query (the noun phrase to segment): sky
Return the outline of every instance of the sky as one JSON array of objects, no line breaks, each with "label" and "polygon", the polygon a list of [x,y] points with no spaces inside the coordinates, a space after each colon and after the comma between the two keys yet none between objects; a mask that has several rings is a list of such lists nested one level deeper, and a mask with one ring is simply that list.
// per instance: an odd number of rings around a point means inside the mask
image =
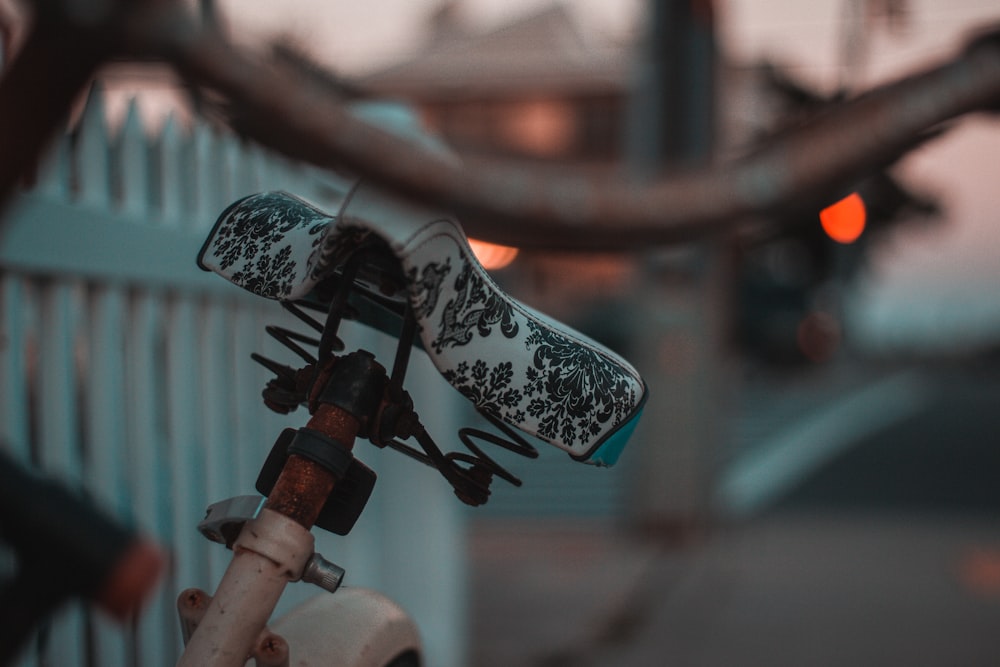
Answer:
[{"label": "sky", "polygon": [[[949,213],[946,223],[925,231],[898,236],[879,249],[866,284],[852,305],[860,328],[876,344],[899,336],[936,341],[978,336],[985,326],[1000,336],[1000,261],[994,255],[1000,244],[1000,190],[996,182],[995,156],[1000,154],[1000,119],[965,118],[954,131],[904,159],[898,169],[906,181],[939,194]],[[281,0],[216,0],[238,38],[252,44],[262,36],[286,32],[299,37],[319,60],[345,75],[360,75],[404,59],[421,47],[423,21],[441,0]],[[844,79],[846,0],[715,0],[717,23],[723,53],[736,63],[766,58],[784,65],[818,88],[831,89]],[[953,55],[963,45],[970,27],[1000,24],[1000,4],[995,0],[907,0],[909,20],[900,31],[879,30],[872,35],[866,58],[851,71],[850,82],[855,90],[886,81]],[[641,30],[645,0],[562,0],[575,14],[582,32],[595,39],[620,39]],[[552,0],[462,0],[462,15],[473,29],[484,30],[552,4]]]}]

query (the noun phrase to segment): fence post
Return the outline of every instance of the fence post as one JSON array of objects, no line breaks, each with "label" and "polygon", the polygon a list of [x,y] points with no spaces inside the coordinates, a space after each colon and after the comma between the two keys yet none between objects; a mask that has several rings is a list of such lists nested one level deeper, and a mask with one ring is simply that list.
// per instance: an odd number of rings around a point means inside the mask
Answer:
[{"label": "fence post", "polygon": [[159,212],[166,226],[180,227],[183,216],[193,214],[190,197],[190,189],[185,182],[192,172],[185,163],[189,155],[190,143],[179,127],[175,116],[170,114],[163,126],[158,139],[159,156],[157,176],[157,183],[159,195]]},{"label": "fence post", "polygon": [[196,221],[205,220],[211,223],[230,200],[229,195],[232,173],[230,162],[226,159],[222,137],[209,126],[200,124],[195,126],[191,137],[193,162],[191,166],[191,188],[194,194],[195,216],[184,226],[189,229]]},{"label": "fence post", "polygon": [[126,117],[115,145],[115,149],[117,161],[116,188],[122,211],[148,224],[148,219],[153,211],[151,191],[151,155],[140,116],[136,98],[129,100]]},{"label": "fence post", "polygon": [[73,164],[73,173],[78,201],[85,205],[110,209],[111,195],[111,186],[110,141],[106,123],[106,115],[103,95],[98,86],[94,84],[90,91],[77,129],[78,135]]},{"label": "fence post", "polygon": [[[79,416],[77,412],[76,380],[78,376],[74,348],[80,312],[76,291],[72,285],[53,283],[42,287],[39,333],[39,380],[37,413],[39,421],[39,461],[43,469],[74,487],[79,488],[82,482],[83,470],[78,437]],[[81,603],[74,601],[58,612],[50,621],[50,636],[43,653],[51,664],[69,667],[84,665],[84,617]]]},{"label": "fence post", "polygon": [[64,200],[69,198],[71,178],[71,168],[70,137],[68,132],[64,129],[58,132],[54,141],[42,158],[34,187],[34,191]]},{"label": "fence post", "polygon": [[[100,504],[115,516],[124,517],[128,515],[129,497],[127,486],[126,450],[127,446],[124,424],[120,417],[121,407],[125,394],[124,334],[125,314],[125,300],[122,289],[117,286],[100,286],[91,291],[87,305],[88,316],[87,331],[87,367],[85,373],[85,458],[87,487]],[[127,648],[122,639],[120,626],[97,614],[93,620],[95,661],[103,667],[124,667],[127,663]]]},{"label": "fence post", "polygon": [[[169,481],[165,459],[165,439],[161,429],[162,421],[161,411],[163,378],[163,347],[162,343],[163,317],[159,294],[146,290],[140,290],[132,295],[127,312],[126,367],[126,393],[125,412],[129,449],[130,477],[134,516],[137,524],[164,542],[170,538],[170,519],[168,507]],[[176,621],[172,596],[176,587],[172,577],[168,576],[157,595],[152,599],[140,618],[137,643],[144,667],[170,667],[175,661]]]}]

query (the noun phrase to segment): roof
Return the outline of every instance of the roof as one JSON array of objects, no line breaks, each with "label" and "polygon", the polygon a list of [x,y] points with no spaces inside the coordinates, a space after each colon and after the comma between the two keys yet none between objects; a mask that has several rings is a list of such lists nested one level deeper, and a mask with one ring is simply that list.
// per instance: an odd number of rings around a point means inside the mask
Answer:
[{"label": "roof", "polygon": [[411,59],[364,77],[359,84],[374,92],[418,99],[503,95],[536,91],[571,93],[620,92],[627,86],[631,58],[628,49],[618,45],[592,43],[582,36],[565,6],[556,4],[489,32],[479,34],[457,33],[450,31],[436,40],[433,35],[427,48]]}]

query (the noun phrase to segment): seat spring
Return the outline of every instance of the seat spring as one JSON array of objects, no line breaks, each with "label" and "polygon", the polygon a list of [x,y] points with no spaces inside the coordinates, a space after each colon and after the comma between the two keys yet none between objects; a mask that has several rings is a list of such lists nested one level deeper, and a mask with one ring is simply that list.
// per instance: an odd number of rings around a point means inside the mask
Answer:
[{"label": "seat spring", "polygon": [[[366,252],[359,252],[351,257],[337,283],[335,292],[328,309],[312,301],[282,302],[284,308],[314,331],[320,334],[319,338],[302,334],[287,328],[271,325],[264,328],[269,335],[306,362],[305,368],[296,369],[255,353],[250,357],[277,375],[264,390],[265,405],[276,411],[286,413],[306,403],[320,366],[327,361],[332,351],[342,351],[346,345],[336,334],[341,320],[350,318],[352,309],[346,295],[352,291],[379,304],[382,299],[352,280],[365,258]],[[537,458],[539,454],[536,448],[494,415],[480,410],[481,415],[503,435],[472,427],[462,427],[457,431],[458,438],[468,451],[443,453],[421,424],[413,434],[419,449],[395,437],[386,438],[372,432],[369,439],[379,447],[389,447],[439,471],[452,485],[458,498],[470,505],[481,505],[489,499],[491,478],[495,475],[516,487],[522,486],[521,480],[483,451],[483,445],[493,445],[527,458]],[[406,401],[412,411],[412,405],[402,388],[416,329],[416,320],[407,304],[397,314],[403,318],[403,327],[388,384],[388,393],[391,401]],[[308,387],[302,387],[302,372],[311,368],[313,380]],[[307,313],[306,309],[325,313],[325,324]],[[313,354],[302,345],[318,348],[318,354]]]},{"label": "seat spring", "polygon": [[488,413],[479,413],[507,437],[477,428],[465,427],[458,430],[459,439],[470,453],[460,452],[442,453],[426,430],[422,428],[414,435],[421,449],[420,450],[395,438],[376,442],[378,446],[391,448],[423,464],[436,469],[452,484],[458,497],[467,504],[475,506],[486,504],[490,494],[490,481],[494,475],[517,487],[522,486],[522,481],[481,449],[482,444],[493,444],[520,456],[533,459],[539,456],[538,450],[503,422]]},{"label": "seat spring", "polygon": [[278,341],[301,358],[308,364],[313,364],[317,362],[315,356],[296,343],[299,342],[315,346],[319,343],[318,339],[304,335],[286,328],[280,327],[273,325],[269,325],[265,327],[265,332]]},{"label": "seat spring", "polygon": [[[325,327],[320,321],[314,318],[304,311],[304,307],[323,312],[326,311],[321,306],[304,301],[294,302],[286,302],[281,302],[282,307],[318,333],[322,335]],[[335,351],[342,351],[345,347],[344,342],[338,337],[332,338],[332,349]],[[301,334],[297,334],[299,340],[317,346],[320,344],[320,340],[306,337]]]},{"label": "seat spring", "polygon": [[[490,432],[470,427],[459,428],[458,437],[470,453],[455,452],[442,454],[422,425],[416,434],[417,440],[423,449],[423,453],[395,439],[385,442],[378,436],[372,441],[379,445],[387,445],[439,470],[453,485],[458,496],[465,502],[472,505],[484,504],[488,499],[490,481],[494,475],[517,487],[523,485],[520,480],[483,451],[475,441],[485,444],[493,444],[519,455],[529,458],[537,458],[538,451],[503,422],[490,414],[476,409],[505,435],[507,439]],[[411,307],[407,306],[402,314],[403,322],[389,384],[389,395],[395,400],[410,400],[404,397],[403,384],[418,325]],[[459,462],[469,467],[462,467]]]},{"label": "seat spring", "polygon": [[504,434],[505,438],[484,430],[471,427],[464,427],[458,430],[459,440],[472,452],[473,456],[464,455],[460,453],[449,455],[450,457],[485,466],[494,474],[517,487],[521,486],[522,482],[490,457],[484,453],[474,440],[495,445],[520,456],[532,459],[538,458],[539,454],[538,450],[506,424],[489,413],[479,412],[482,416]]}]

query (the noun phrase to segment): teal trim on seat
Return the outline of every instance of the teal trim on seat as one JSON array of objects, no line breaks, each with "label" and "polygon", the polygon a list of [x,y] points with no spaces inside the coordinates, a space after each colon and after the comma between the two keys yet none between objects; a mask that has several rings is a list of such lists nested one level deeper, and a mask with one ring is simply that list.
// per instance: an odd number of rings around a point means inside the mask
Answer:
[{"label": "teal trim on seat", "polygon": [[611,434],[592,454],[586,463],[602,467],[609,467],[615,464],[633,432],[641,417],[643,411],[641,407],[629,421],[621,425],[618,430]]}]

